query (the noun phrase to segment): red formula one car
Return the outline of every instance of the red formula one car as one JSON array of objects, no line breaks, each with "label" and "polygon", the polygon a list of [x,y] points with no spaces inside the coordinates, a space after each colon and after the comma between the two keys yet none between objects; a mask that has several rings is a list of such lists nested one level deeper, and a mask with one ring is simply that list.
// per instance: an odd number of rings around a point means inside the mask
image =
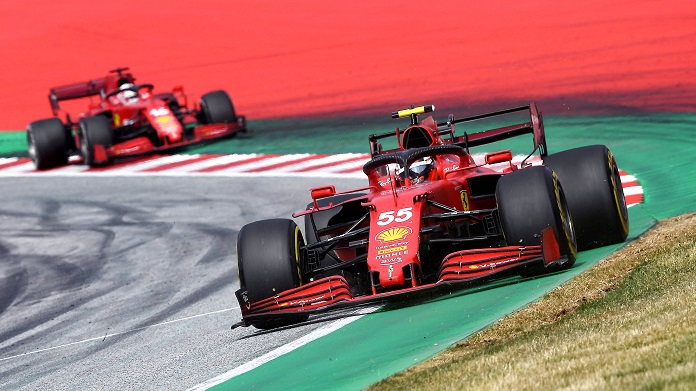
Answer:
[{"label": "red formula one car", "polygon": [[[180,86],[173,89],[171,93],[153,93],[153,84],[135,84],[135,79],[127,68],[119,68],[111,71],[103,78],[52,88],[49,97],[54,117],[33,122],[28,125],[27,134],[29,154],[38,169],[47,169],[67,164],[69,156],[74,154],[81,155],[85,164],[92,166],[110,163],[113,158],[138,155],[234,135],[238,132],[246,130],[245,118],[236,114],[232,101],[225,91],[213,91],[202,96],[198,106],[189,107],[187,97]],[[77,122],[73,122],[71,115],[60,108],[59,102],[90,97],[89,109],[79,115]]]},{"label": "red formula one car", "polygon": [[[274,328],[308,320],[309,315],[344,307],[421,295],[425,291],[436,292],[510,273],[528,276],[570,268],[575,262],[577,249],[587,249],[624,241],[628,233],[628,215],[617,165],[610,151],[603,145],[588,146],[548,155],[541,115],[533,103],[527,106],[459,119],[450,116],[446,122],[438,123],[430,116],[419,123],[417,115],[435,110],[431,105],[392,113],[393,118],[409,117],[411,122],[407,129],[369,137],[372,158],[362,168],[369,181],[369,187],[338,193],[332,185],[311,189],[312,201],[305,210],[292,216],[304,218],[304,237],[292,219],[263,220],[243,226],[237,241],[238,268],[241,288],[236,293],[244,319],[234,326],[255,326],[262,329]],[[515,163],[510,149],[489,153],[477,164],[469,149],[524,134],[533,134],[533,151],[525,160]],[[523,122],[469,134],[455,135],[455,125],[490,118],[499,119],[510,113],[523,114]],[[381,143],[387,137],[396,139],[397,148],[386,150]]]}]

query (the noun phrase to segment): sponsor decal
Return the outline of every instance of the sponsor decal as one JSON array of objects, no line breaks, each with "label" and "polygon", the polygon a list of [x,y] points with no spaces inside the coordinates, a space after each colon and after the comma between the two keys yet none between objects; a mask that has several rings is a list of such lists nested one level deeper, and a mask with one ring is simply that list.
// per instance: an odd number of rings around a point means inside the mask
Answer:
[{"label": "sponsor decal", "polygon": [[408,227],[394,227],[382,231],[375,236],[375,239],[383,243],[387,242],[391,242],[404,239],[408,235],[412,233],[412,229]]},{"label": "sponsor decal", "polygon": [[379,250],[378,251],[378,255],[381,255],[393,253],[402,251],[407,250],[407,246],[398,246],[396,247]]},{"label": "sponsor decal", "polygon": [[169,116],[170,112],[167,108],[162,107],[160,108],[154,108],[149,111],[149,114],[155,117],[165,116]]},{"label": "sponsor decal", "polygon": [[251,308],[251,304],[248,298],[248,291],[244,291],[242,294],[242,300],[244,303],[247,310]]},{"label": "sponsor decal", "polygon": [[405,246],[409,243],[405,241],[401,241],[403,242],[390,243],[375,247],[378,250],[386,249],[395,247],[400,246]]},{"label": "sponsor decal", "polygon": [[378,260],[385,260],[390,258],[394,258],[403,255],[407,255],[408,253],[408,251],[402,251],[404,252],[399,251],[399,252],[390,253],[382,255],[379,255],[375,256],[375,259]]},{"label": "sponsor decal", "polygon": [[508,259],[500,261],[485,262],[480,264],[475,265],[471,265],[470,264],[469,269],[490,269],[492,270],[500,266],[504,266],[511,263],[515,262],[519,260],[518,258],[511,258],[513,259]]},{"label": "sponsor decal", "polygon": [[228,129],[223,128],[221,129],[213,130],[209,130],[204,133],[204,136],[211,136],[223,133]]},{"label": "sponsor decal", "polygon": [[174,124],[174,120],[171,116],[168,116],[164,117],[159,117],[155,118],[155,122],[157,122],[162,128],[162,130],[176,129],[176,124]]},{"label": "sponsor decal", "polygon": [[134,147],[116,150],[115,153],[117,154],[121,154],[132,153],[140,150],[143,148],[140,146],[136,146]]},{"label": "sponsor decal", "polygon": [[389,265],[399,263],[400,263],[404,260],[400,257],[395,257],[397,258],[393,258],[385,259],[381,260],[380,263],[382,265]]},{"label": "sponsor decal", "polygon": [[281,306],[289,306],[302,305],[300,306],[309,305],[315,305],[319,304],[324,301],[324,295],[308,299],[304,299],[281,304]]}]

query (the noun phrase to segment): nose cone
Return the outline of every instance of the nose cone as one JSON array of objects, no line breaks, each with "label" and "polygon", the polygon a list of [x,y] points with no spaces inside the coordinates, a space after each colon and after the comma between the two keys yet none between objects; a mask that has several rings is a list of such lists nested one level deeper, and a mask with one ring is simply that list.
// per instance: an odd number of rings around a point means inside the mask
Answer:
[{"label": "nose cone", "polygon": [[167,136],[169,143],[174,143],[179,142],[182,138],[181,133],[175,132],[177,133],[171,133],[167,135]]},{"label": "nose cone", "polygon": [[403,269],[400,266],[394,267],[394,265],[386,265],[381,268],[379,276],[380,285],[385,288],[392,286],[399,286],[404,285],[405,281],[405,277]]}]

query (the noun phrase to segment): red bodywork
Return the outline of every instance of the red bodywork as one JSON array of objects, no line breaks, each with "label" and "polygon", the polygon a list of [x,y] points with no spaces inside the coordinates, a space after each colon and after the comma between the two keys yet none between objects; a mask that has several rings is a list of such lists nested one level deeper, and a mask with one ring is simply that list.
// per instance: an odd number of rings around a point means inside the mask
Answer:
[{"label": "red bodywork", "polygon": [[[318,241],[305,245],[300,253],[299,266],[304,284],[252,304],[243,288],[237,292],[244,320],[236,326],[250,325],[255,321],[299,313],[314,313],[347,306],[412,296],[426,290],[451,289],[451,285],[484,280],[512,269],[535,263],[547,266],[564,262],[554,232],[549,228],[541,232],[540,245],[514,246],[506,245],[496,214],[495,182],[505,173],[524,168],[528,163],[513,163],[511,151],[507,150],[486,154],[484,164],[477,164],[469,153],[468,148],[527,133],[534,134],[534,149],[546,156],[546,147],[541,117],[533,103],[524,107],[456,120],[452,116],[447,122],[439,124],[430,116],[418,124],[415,114],[406,113],[398,116],[412,115],[412,124],[407,129],[369,137],[373,159],[363,167],[370,184],[366,188],[337,193],[332,185],[311,189],[313,202],[307,210],[296,213],[293,217],[305,216],[307,224],[304,231],[313,230]],[[518,111],[529,111],[529,122],[457,137],[453,133],[455,124]],[[409,169],[425,159],[432,159],[435,168],[423,177],[411,177]],[[385,151],[378,140],[396,136],[400,147]],[[339,265],[324,266],[316,261],[326,256],[328,250]],[[321,213],[333,213],[328,223],[317,226]],[[345,197],[335,204],[321,201],[341,195]],[[355,283],[361,278],[370,282],[366,284]],[[422,148],[411,149],[410,143]]]},{"label": "red bodywork", "polygon": [[[53,88],[50,91],[49,99],[54,116],[60,118],[67,128],[71,129],[74,141],[73,149],[80,151],[80,139],[78,135],[79,118],[103,115],[111,118],[115,142],[112,146],[94,145],[94,159],[96,163],[104,163],[114,158],[145,154],[230,136],[247,129],[245,117],[237,115],[235,122],[204,124],[200,122],[200,107],[196,104],[190,105],[182,86],[175,87],[171,93],[155,94],[151,84],[142,84],[137,92],[137,103],[125,102],[119,94],[119,85],[123,82],[134,83],[136,78],[125,68],[119,68],[111,72],[105,77]],[[58,102],[75,100],[89,97],[88,109],[75,116],[61,109]],[[172,111],[172,107],[177,107],[176,113]]]}]

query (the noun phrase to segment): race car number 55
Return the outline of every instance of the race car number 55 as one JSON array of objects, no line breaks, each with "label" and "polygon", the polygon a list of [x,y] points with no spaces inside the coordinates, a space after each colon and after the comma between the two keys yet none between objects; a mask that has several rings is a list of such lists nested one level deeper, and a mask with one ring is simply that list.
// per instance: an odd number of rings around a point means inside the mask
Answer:
[{"label": "race car number 55", "polygon": [[377,225],[384,226],[389,224],[393,222],[404,222],[412,218],[412,207],[408,207],[410,208],[405,208],[401,209],[396,212],[396,217],[394,211],[389,211],[381,213],[377,222]]}]

